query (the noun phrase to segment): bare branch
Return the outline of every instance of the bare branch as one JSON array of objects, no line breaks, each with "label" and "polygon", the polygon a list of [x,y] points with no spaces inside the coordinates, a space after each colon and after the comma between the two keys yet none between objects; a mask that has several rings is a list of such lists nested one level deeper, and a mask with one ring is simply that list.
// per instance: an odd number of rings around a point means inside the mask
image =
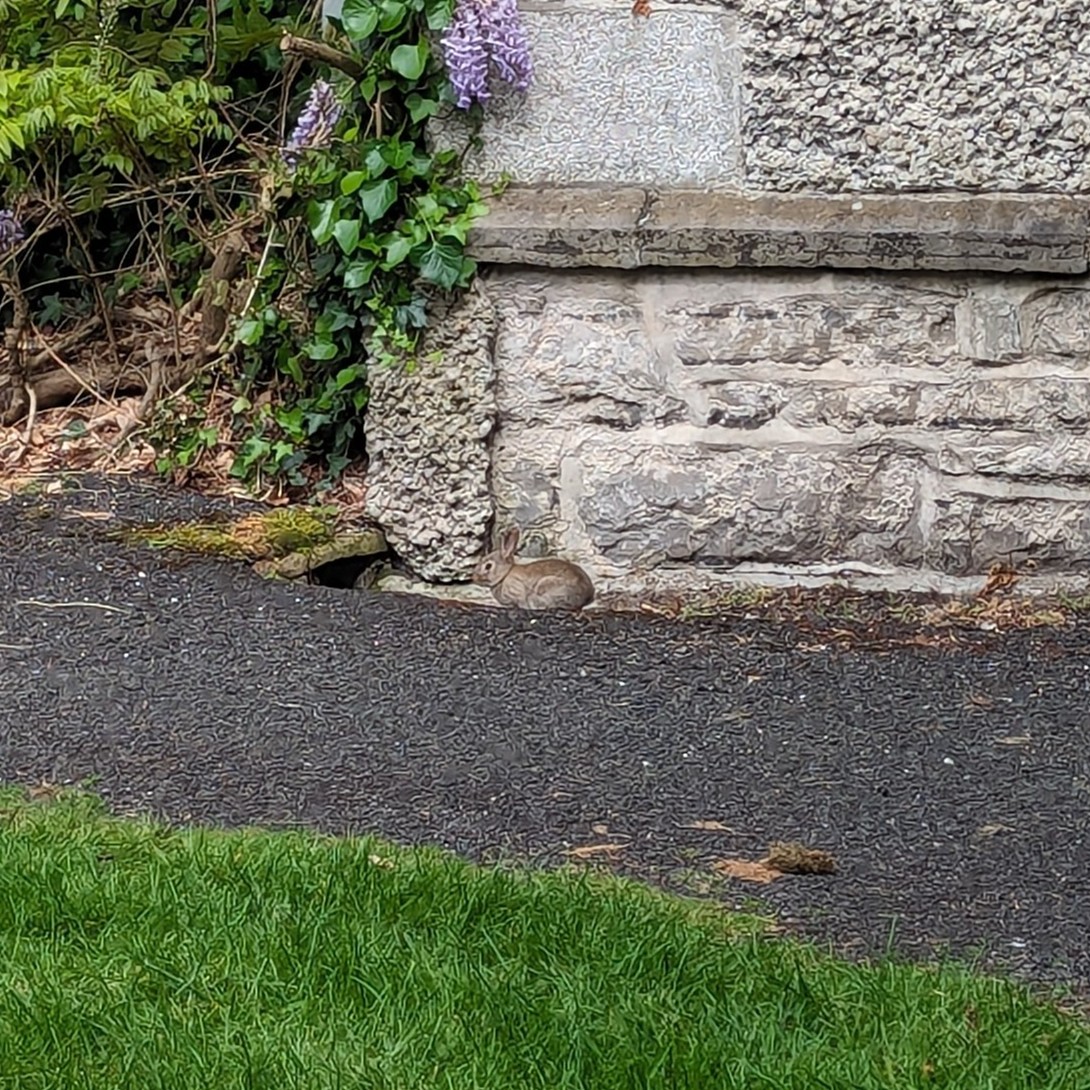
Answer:
[{"label": "bare branch", "polygon": [[281,51],[286,54],[300,56],[339,69],[354,79],[362,79],[366,71],[363,65],[347,54],[329,45],[306,38],[299,38],[285,31],[280,44]]}]

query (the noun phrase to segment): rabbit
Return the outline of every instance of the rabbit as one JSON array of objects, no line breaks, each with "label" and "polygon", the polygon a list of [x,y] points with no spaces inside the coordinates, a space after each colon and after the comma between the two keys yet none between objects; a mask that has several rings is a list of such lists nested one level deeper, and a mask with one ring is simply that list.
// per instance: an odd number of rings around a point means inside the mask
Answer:
[{"label": "rabbit", "polygon": [[516,563],[515,556],[520,536],[519,528],[511,528],[503,534],[498,548],[486,555],[477,565],[472,577],[472,583],[489,587],[494,598],[503,605],[532,610],[550,609],[581,610],[593,601],[595,592],[591,579],[581,567],[568,561],[553,557]]}]

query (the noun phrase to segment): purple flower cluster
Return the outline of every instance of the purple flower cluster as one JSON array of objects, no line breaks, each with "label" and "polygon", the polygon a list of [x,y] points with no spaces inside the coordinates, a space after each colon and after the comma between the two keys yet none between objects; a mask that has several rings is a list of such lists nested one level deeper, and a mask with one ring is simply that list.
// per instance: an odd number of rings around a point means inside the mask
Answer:
[{"label": "purple flower cluster", "polygon": [[341,106],[337,99],[333,88],[327,81],[318,80],[312,87],[306,104],[297,121],[295,128],[283,153],[283,159],[292,168],[298,163],[298,152],[308,149],[327,147],[331,140],[334,128],[341,115]]},{"label": "purple flower cluster", "polygon": [[467,109],[474,100],[484,103],[491,97],[490,80],[490,64],[502,79],[521,92],[527,90],[533,80],[533,63],[516,0],[458,0],[453,20],[442,36],[444,57],[459,108]]},{"label": "purple flower cluster", "polygon": [[4,256],[18,246],[25,238],[25,232],[22,225],[14,213],[8,210],[0,210],[0,257]]}]

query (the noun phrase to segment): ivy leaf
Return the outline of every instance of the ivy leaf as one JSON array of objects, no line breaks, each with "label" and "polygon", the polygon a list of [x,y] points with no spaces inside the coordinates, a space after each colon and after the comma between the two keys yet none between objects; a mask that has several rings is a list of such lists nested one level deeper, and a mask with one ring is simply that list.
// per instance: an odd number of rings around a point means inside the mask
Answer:
[{"label": "ivy leaf", "polygon": [[399,0],[382,0],[380,7],[381,14],[378,28],[384,33],[394,30],[404,21],[407,14],[407,5]]},{"label": "ivy leaf", "polygon": [[344,287],[349,290],[355,290],[364,286],[369,282],[378,263],[374,260],[358,260],[350,263],[344,274]]},{"label": "ivy leaf", "polygon": [[369,177],[369,172],[357,170],[349,172],[342,177],[340,184],[340,188],[343,195],[347,196],[356,192]]},{"label": "ivy leaf", "polygon": [[414,92],[406,97],[406,105],[409,110],[412,121],[416,123],[434,115],[439,109],[440,104],[436,100],[423,97],[419,94]]},{"label": "ivy leaf", "polygon": [[414,242],[412,238],[401,236],[394,239],[386,249],[384,267],[389,269],[403,262],[413,248]]},{"label": "ivy leaf", "polygon": [[242,344],[249,347],[255,345],[261,338],[264,332],[264,323],[258,319],[252,318],[248,318],[241,323],[238,329],[237,336],[238,341]]},{"label": "ivy leaf", "polygon": [[346,35],[351,39],[358,41],[368,38],[378,27],[380,13],[371,0],[344,0],[341,19]]},{"label": "ivy leaf", "polygon": [[430,48],[425,40],[413,45],[402,44],[396,47],[392,52],[390,58],[390,67],[405,79],[412,81],[417,81],[424,72]]},{"label": "ivy leaf", "polygon": [[337,345],[330,341],[321,341],[317,342],[312,342],[306,346],[306,353],[311,360],[320,361],[327,361],[336,357],[339,353],[339,349]]},{"label": "ivy leaf", "polygon": [[360,221],[355,219],[342,219],[337,222],[333,229],[333,236],[343,252],[349,256],[354,253],[359,243],[361,226]]},{"label": "ivy leaf", "polygon": [[362,376],[361,368],[357,365],[349,365],[339,371],[334,380],[337,389],[342,390],[347,386],[359,380]]},{"label": "ivy leaf", "polygon": [[435,242],[430,245],[422,256],[420,263],[420,272],[423,277],[448,290],[455,285],[461,276],[463,259],[461,247],[442,242]]},{"label": "ivy leaf", "polygon": [[332,238],[334,221],[336,216],[336,202],[332,200],[318,202],[311,202],[308,208],[308,218],[312,235],[317,245],[324,245]]},{"label": "ivy leaf", "polygon": [[372,177],[378,177],[385,171],[387,164],[382,147],[375,147],[370,150],[365,158],[364,165]]},{"label": "ivy leaf", "polygon": [[426,7],[426,18],[428,29],[433,30],[440,30],[445,28],[450,22],[453,16],[454,0],[427,0]]},{"label": "ivy leaf", "polygon": [[361,190],[360,204],[370,223],[374,223],[382,217],[395,202],[397,194],[397,183],[392,179],[384,179]]},{"label": "ivy leaf", "polygon": [[381,149],[377,149],[386,163],[396,170],[400,169],[413,158],[414,150],[413,145],[393,139],[386,143]]}]

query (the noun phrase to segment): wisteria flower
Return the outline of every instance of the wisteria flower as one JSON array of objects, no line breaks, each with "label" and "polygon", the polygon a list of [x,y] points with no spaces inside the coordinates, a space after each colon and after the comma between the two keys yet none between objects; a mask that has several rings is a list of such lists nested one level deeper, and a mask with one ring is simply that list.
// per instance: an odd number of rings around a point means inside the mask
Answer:
[{"label": "wisteria flower", "polygon": [[529,45],[516,0],[459,0],[453,19],[442,38],[444,57],[459,109],[466,109],[475,101],[485,104],[491,97],[490,76],[493,69],[498,76],[519,91],[527,90],[533,79],[533,65]]},{"label": "wisteria flower", "polygon": [[25,238],[24,228],[14,213],[9,210],[0,210],[0,257],[5,256],[16,248]]},{"label": "wisteria flower", "polygon": [[333,131],[341,115],[342,109],[331,84],[320,79],[313,84],[306,104],[298,119],[294,130],[283,153],[284,160],[292,169],[297,165],[300,151],[328,146],[332,138]]}]

